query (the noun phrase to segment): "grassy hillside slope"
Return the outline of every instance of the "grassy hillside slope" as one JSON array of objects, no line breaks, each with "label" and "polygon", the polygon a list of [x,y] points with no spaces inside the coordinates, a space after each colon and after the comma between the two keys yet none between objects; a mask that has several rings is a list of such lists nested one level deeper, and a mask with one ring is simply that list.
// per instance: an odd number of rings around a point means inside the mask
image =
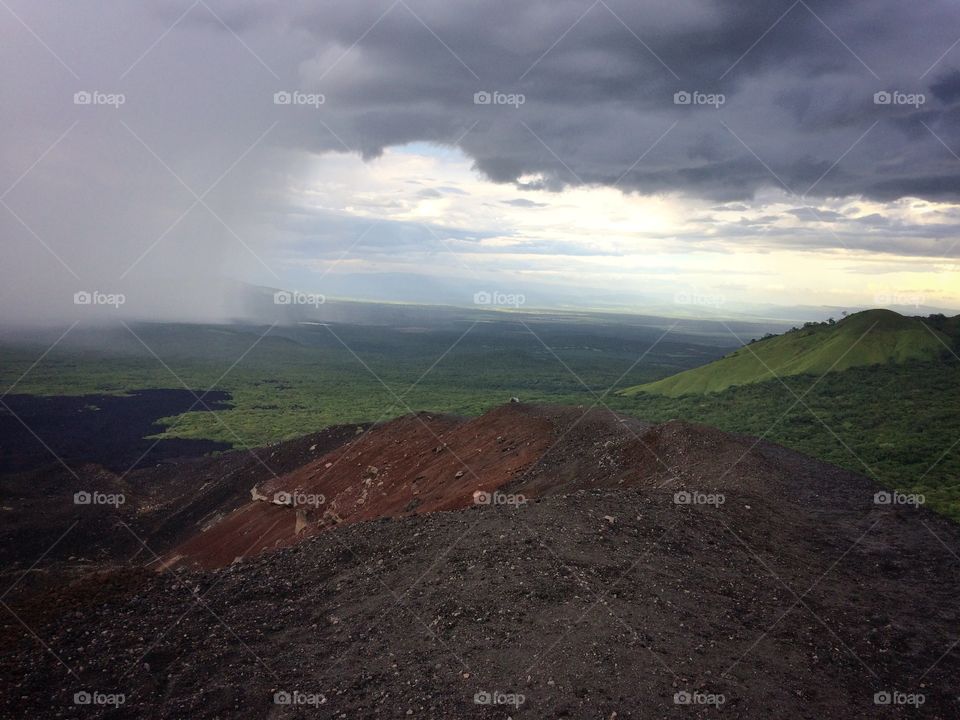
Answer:
[{"label": "grassy hillside slope", "polygon": [[[938,361],[954,343],[948,334],[932,327],[929,321],[903,316],[890,310],[868,310],[847,317],[835,324],[813,324],[748,344],[718,361],[654,382],[627,388],[622,394],[650,393],[673,397],[723,391],[731,387],[752,384],[780,377],[808,374],[821,375],[830,371],[841,371],[856,367],[916,361]],[[943,324],[944,329],[957,325],[954,317]]]}]

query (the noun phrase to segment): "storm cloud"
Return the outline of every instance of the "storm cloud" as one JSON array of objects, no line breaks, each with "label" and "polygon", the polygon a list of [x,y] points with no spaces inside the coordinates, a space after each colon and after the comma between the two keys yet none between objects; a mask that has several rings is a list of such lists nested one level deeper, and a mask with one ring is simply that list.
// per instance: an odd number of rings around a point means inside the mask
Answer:
[{"label": "storm cloud", "polygon": [[[391,145],[423,141],[456,144],[494,181],[559,187],[572,184],[612,185],[640,193],[679,192],[725,200],[751,198],[759,187],[781,187],[811,197],[859,195],[888,201],[905,195],[954,200],[960,187],[960,163],[944,146],[960,153],[960,50],[949,52],[960,34],[960,11],[953,2],[794,2],[689,0],[669,3],[594,2],[471,3],[407,2],[328,5],[251,3],[235,10],[222,8],[225,24],[264,39],[257,49],[269,64],[290,58],[270,53],[269,37],[299,38],[305,55],[296,65],[298,87],[326,97],[315,123],[304,117],[299,140],[307,148],[322,151],[352,149],[372,158]],[[186,19],[219,31],[201,12]]]},{"label": "storm cloud", "polygon": [[[951,220],[936,228],[882,219],[872,226],[866,213],[830,209],[844,199],[886,204],[907,197],[952,204],[960,191],[960,8],[950,0],[921,3],[788,0],[633,2],[610,0],[451,3],[434,0],[351,2],[167,0],[150,4],[11,2],[0,9],[0,59],[3,63],[0,216],[5,262],[0,274],[7,299],[28,286],[60,301],[78,289],[137,289],[160,317],[203,308],[212,317],[227,314],[218,278],[228,274],[281,285],[286,267],[307,255],[410,250],[443,236],[458,246],[521,235],[513,228],[413,227],[391,222],[357,243],[363,220],[309,203],[318,183],[333,192],[339,178],[310,179],[312,158],[352,156],[372,160],[397,147],[447,148],[464,153],[482,177],[513,192],[595,187],[648,196],[668,195],[759,210],[700,240],[768,237],[784,246],[864,248],[874,252],[951,254],[956,226]],[[793,198],[782,215],[805,225],[778,229],[757,199],[774,192]],[[425,203],[468,194],[441,178],[416,177]],[[364,197],[358,187],[356,204],[369,213],[403,206],[397,196]],[[539,214],[543,201],[514,196],[494,203]],[[520,238],[515,246],[538,254],[551,248],[542,238]],[[691,245],[689,227],[674,235],[679,246]],[[820,232],[827,220],[837,224],[836,233]]]}]

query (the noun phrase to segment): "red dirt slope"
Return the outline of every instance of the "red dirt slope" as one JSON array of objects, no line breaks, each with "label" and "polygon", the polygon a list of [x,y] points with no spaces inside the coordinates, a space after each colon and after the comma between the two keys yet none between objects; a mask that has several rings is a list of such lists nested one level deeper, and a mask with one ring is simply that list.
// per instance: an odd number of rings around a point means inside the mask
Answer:
[{"label": "red dirt slope", "polygon": [[473,419],[423,413],[402,417],[376,427],[354,440],[300,467],[250,488],[252,500],[173,549],[162,561],[163,568],[181,564],[215,568],[272,548],[289,546],[341,524],[470,507],[479,491],[502,502],[505,494],[534,498],[586,488],[631,485],[689,487],[703,490],[722,479],[712,469],[730,466],[740,457],[736,485],[742,490],[764,481],[763,459],[753,455],[749,443],[709,428],[674,422],[654,426],[607,411],[510,403]]},{"label": "red dirt slope", "polygon": [[461,509],[473,503],[474,492],[498,490],[539,459],[554,437],[551,422],[509,404],[472,420],[424,413],[402,417],[372,429],[354,441],[293,471],[250,489],[254,498],[215,525],[179,546],[165,560],[165,566],[186,562],[212,568],[228,564],[239,557],[295,543],[338,524],[435,511]]}]

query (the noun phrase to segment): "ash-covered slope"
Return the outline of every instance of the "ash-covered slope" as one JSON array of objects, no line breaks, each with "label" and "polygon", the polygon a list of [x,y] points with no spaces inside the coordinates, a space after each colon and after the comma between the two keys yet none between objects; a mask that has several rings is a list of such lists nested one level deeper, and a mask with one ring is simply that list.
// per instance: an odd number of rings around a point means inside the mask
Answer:
[{"label": "ash-covered slope", "polygon": [[[327,491],[341,522],[303,516],[311,530],[295,533],[298,507],[251,500],[170,552],[174,567],[158,573],[131,566],[106,568],[26,594],[22,587],[7,597],[2,632],[0,717],[237,718],[490,718],[661,718],[665,717],[808,718],[958,717],[960,532],[954,524],[913,505],[875,503],[877,488],[870,480],[771,444],[683,423],[644,424],[603,411],[512,405],[472,420],[427,415],[390,422],[317,458],[305,447],[302,462],[257,483],[258,492]],[[263,545],[253,526],[230,526],[232,516],[261,510],[289,521],[292,532]],[[526,503],[477,505],[472,500],[478,478],[485,493],[528,494]],[[74,705],[77,692],[124,695],[120,706]],[[236,563],[231,544],[240,537],[248,549]],[[337,461],[352,474],[319,476]]]},{"label": "ash-covered slope", "polygon": [[[84,717],[177,718],[369,717],[478,718],[661,718],[665,717],[806,718],[895,718],[915,708],[874,705],[876,692],[923,693],[923,718],[956,718],[959,662],[948,650],[956,638],[960,565],[932,534],[956,548],[956,529],[928,514],[874,506],[814,509],[803,486],[789,499],[754,493],[728,493],[722,506],[675,505],[673,491],[641,488],[580,491],[531,502],[517,509],[492,506],[344,526],[296,545],[213,571],[156,574],[124,570],[74,584],[19,610],[77,677],[28,636],[5,645],[3,717],[78,717],[74,692],[124,693],[126,702],[113,713],[99,707],[81,707]],[[675,705],[674,695],[685,691],[724,699],[718,714],[712,705]],[[476,704],[482,692],[523,701],[518,707]],[[293,707],[274,704],[287,693],[310,704]],[[825,485],[845,478],[809,468]]]}]

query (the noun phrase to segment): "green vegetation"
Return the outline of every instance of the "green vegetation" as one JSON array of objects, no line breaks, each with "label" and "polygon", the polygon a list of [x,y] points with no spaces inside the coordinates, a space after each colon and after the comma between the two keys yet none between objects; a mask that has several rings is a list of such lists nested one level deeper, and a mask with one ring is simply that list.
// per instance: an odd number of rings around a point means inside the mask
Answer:
[{"label": "green vegetation", "polygon": [[678,418],[712,425],[725,430],[758,436],[872,477],[889,488],[925,494],[928,506],[960,522],[960,363],[952,358],[945,362],[913,362],[859,367],[822,376],[800,375],[732,388],[722,392],[676,398],[646,393],[616,399],[618,407],[627,412],[656,421]]},{"label": "green vegetation", "polygon": [[[663,329],[525,320],[535,336],[524,325],[511,320],[426,329],[347,325],[276,328],[261,339],[267,327],[167,325],[139,325],[132,328],[143,343],[125,329],[83,333],[75,330],[17,383],[13,392],[31,394],[121,394],[144,388],[190,388],[198,393],[209,388],[231,392],[233,408],[211,414],[199,404],[195,411],[164,419],[165,437],[202,438],[226,442],[238,447],[251,447],[298,436],[329,425],[391,418],[415,409],[477,415],[518,395],[531,402],[581,403],[590,399],[590,394],[553,353],[595,392],[605,392],[662,335]],[[714,338],[671,333],[625,376],[622,383],[644,382],[716,359],[726,351]],[[0,345],[0,387],[13,385],[57,337],[45,341]]]},{"label": "green vegetation", "polygon": [[651,383],[628,388],[624,394],[653,393],[671,397],[721,391],[731,387],[767,381],[774,378],[806,374],[821,375],[827,372],[888,363],[903,363],[916,360],[936,361],[947,353],[952,342],[949,336],[918,318],[909,318],[887,310],[869,310],[852,315],[837,322],[811,323],[778,336],[770,336],[745,346],[716,362]]}]

